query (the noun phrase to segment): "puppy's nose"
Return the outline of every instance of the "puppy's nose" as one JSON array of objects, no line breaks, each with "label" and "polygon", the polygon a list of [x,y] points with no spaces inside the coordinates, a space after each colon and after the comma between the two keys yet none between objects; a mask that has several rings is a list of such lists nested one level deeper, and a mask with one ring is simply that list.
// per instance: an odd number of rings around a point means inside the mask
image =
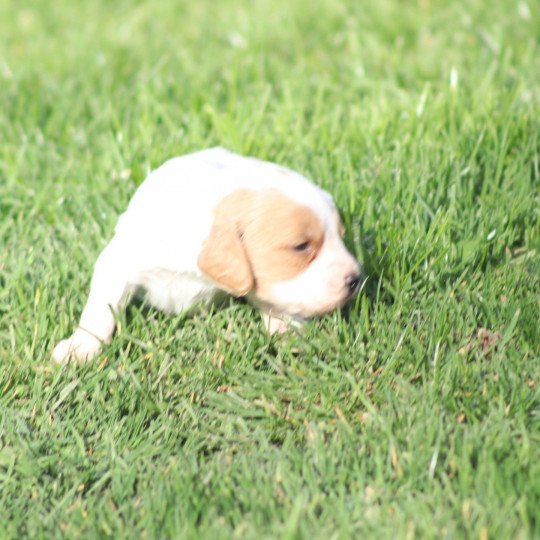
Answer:
[{"label": "puppy's nose", "polygon": [[360,283],[360,275],[355,273],[356,274],[349,274],[345,279],[345,285],[347,289],[349,295],[354,295],[358,290]]}]

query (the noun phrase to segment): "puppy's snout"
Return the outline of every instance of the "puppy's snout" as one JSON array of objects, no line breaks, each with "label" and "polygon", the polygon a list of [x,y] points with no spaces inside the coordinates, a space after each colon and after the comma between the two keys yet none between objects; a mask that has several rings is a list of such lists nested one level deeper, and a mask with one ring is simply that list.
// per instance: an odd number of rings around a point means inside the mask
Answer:
[{"label": "puppy's snout", "polygon": [[349,296],[353,296],[358,291],[360,284],[360,276],[357,272],[353,274],[349,274],[345,279],[345,286],[347,290]]}]

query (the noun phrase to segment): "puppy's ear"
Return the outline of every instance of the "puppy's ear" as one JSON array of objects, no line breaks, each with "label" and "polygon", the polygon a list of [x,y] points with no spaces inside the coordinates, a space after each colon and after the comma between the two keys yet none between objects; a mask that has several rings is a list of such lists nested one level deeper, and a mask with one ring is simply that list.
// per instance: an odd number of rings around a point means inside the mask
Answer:
[{"label": "puppy's ear", "polygon": [[235,296],[244,296],[254,288],[254,278],[248,256],[242,240],[242,233],[239,223],[242,213],[245,196],[241,197],[233,197],[227,200],[217,209],[214,222],[208,237],[203,245],[202,250],[198,258],[198,266],[202,272],[221,287]]}]

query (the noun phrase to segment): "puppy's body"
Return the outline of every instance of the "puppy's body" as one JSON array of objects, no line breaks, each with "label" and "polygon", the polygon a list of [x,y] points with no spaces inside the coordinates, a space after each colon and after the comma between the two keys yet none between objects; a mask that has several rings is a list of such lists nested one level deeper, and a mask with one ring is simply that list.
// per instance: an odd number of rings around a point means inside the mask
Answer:
[{"label": "puppy's body", "polygon": [[339,218],[330,196],[301,175],[278,165],[236,155],[219,147],[172,159],[150,174],[134,195],[125,213],[120,216],[113,238],[98,258],[92,281],[90,295],[75,333],[58,344],[52,355],[58,362],[72,356],[82,360],[91,358],[98,352],[102,342],[109,342],[115,329],[114,312],[125,306],[134,295],[144,296],[149,303],[162,310],[175,313],[187,310],[196,304],[213,302],[225,292],[246,297],[262,311],[270,331],[282,331],[285,327],[283,316],[299,320],[329,311],[341,305],[356,292],[358,284],[358,265],[341,242]]}]

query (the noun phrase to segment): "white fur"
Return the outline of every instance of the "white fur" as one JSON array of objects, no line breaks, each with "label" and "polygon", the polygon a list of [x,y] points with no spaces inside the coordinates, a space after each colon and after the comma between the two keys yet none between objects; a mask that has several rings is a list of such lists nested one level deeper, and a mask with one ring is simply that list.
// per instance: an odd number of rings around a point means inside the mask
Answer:
[{"label": "white fur", "polygon": [[83,360],[93,357],[99,350],[101,343],[110,341],[115,326],[114,313],[126,305],[133,295],[143,295],[151,305],[168,312],[184,311],[197,304],[213,302],[222,292],[219,287],[204,276],[197,264],[199,253],[213,223],[213,210],[225,196],[240,188],[259,189],[276,188],[295,201],[312,209],[320,220],[325,232],[325,239],[320,254],[301,275],[273,287],[269,298],[259,298],[251,293],[248,298],[266,314],[265,322],[270,331],[283,331],[286,325],[280,317],[285,314],[300,320],[339,305],[334,299],[341,294],[344,272],[358,273],[358,265],[345,248],[338,234],[334,208],[331,196],[299,174],[278,165],[237,155],[221,148],[215,148],[172,159],[150,174],[136,192],[125,213],[120,216],[113,238],[100,255],[96,263],[89,298],[82,314],[79,326],[71,337],[60,342],[53,351],[53,358],[60,362],[72,357]]}]

